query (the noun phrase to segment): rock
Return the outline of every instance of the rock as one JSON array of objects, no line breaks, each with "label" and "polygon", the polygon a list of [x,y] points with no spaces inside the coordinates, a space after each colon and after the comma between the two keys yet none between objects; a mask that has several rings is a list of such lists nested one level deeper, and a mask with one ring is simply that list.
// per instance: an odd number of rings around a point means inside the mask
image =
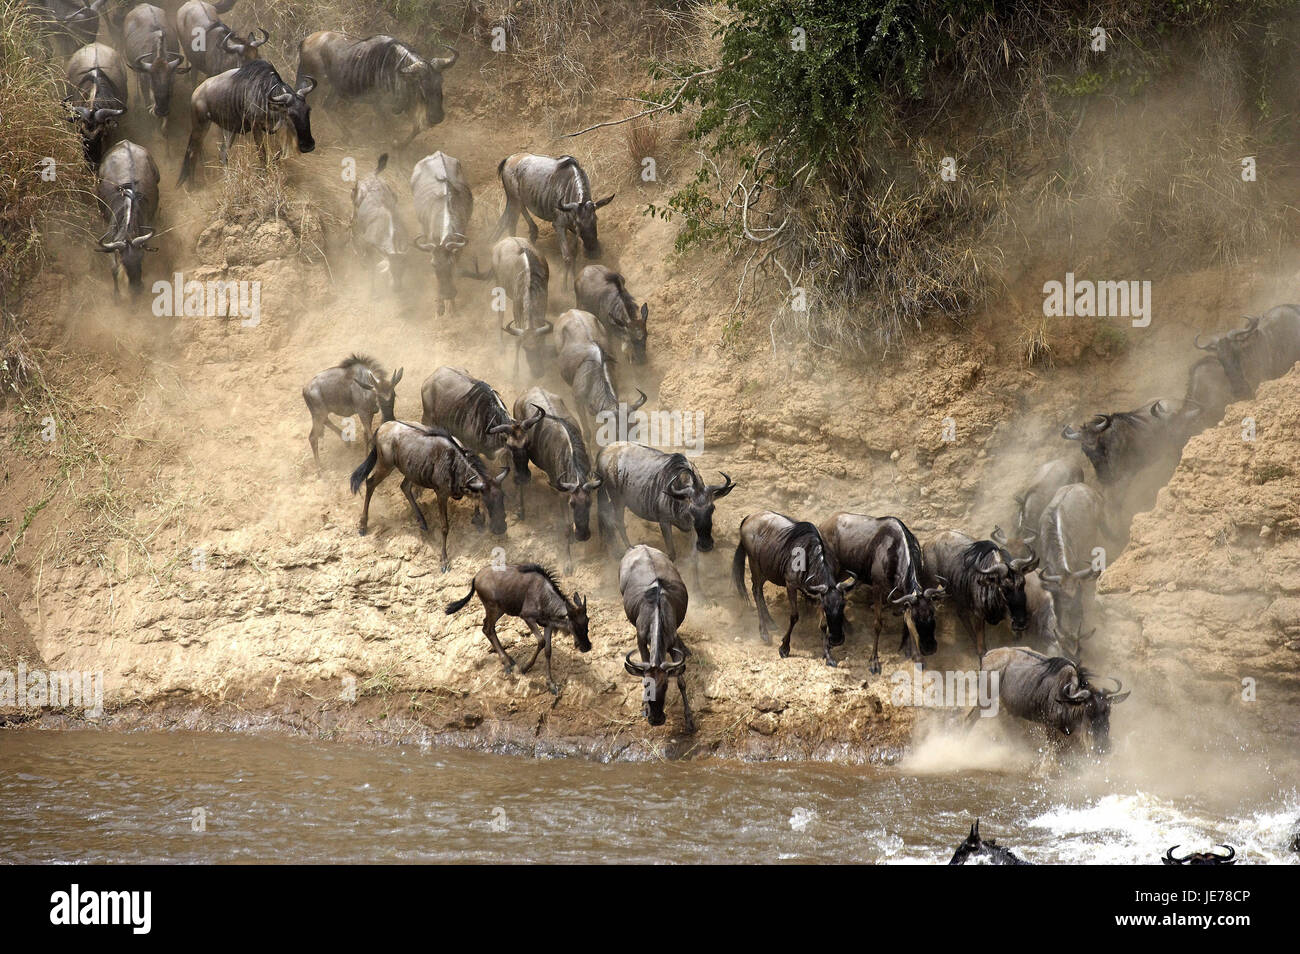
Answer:
[{"label": "rock", "polygon": [[760,712],[765,713],[781,713],[787,708],[785,703],[773,697],[766,697],[755,704],[755,708]]},{"label": "rock", "polygon": [[779,726],[779,719],[773,712],[763,712],[750,721],[749,728],[765,736],[770,736],[774,734]]}]

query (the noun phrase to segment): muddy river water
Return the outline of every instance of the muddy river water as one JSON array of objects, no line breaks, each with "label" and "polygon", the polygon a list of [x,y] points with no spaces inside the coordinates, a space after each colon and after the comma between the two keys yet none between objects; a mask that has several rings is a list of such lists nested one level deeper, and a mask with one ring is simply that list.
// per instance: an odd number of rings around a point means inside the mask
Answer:
[{"label": "muddy river water", "polygon": [[[945,863],[975,814],[982,818],[982,831],[1037,862],[1154,863],[1168,845],[1234,844],[1244,862],[1292,862],[1288,834],[1300,813],[1294,768],[1243,755],[1215,776],[1257,777],[1253,784],[1207,786],[1215,795],[1190,794],[1185,783],[1163,784],[1158,773],[1124,772],[1125,761],[1077,766],[1050,777],[980,767],[935,771],[921,745],[914,761],[892,766],[850,766],[785,762],[749,764],[713,761],[602,764],[576,759],[543,760],[436,747],[374,747],[241,736],[146,732],[0,731],[0,862],[579,862],[588,861]],[[931,761],[951,766],[950,752]]]}]

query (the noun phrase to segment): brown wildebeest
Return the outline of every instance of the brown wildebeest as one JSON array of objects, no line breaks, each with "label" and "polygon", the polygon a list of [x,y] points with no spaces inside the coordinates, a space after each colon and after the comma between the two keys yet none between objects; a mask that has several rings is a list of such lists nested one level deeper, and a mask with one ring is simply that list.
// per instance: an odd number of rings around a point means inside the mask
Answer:
[{"label": "brown wildebeest", "polygon": [[559,695],[559,687],[553,680],[551,671],[552,635],[555,630],[573,634],[575,648],[582,653],[589,652],[587,601],[575,591],[570,597],[565,595],[551,573],[537,563],[516,565],[488,565],[476,574],[466,596],[446,606],[446,615],[453,615],[465,607],[476,593],[479,597],[486,613],[482,629],[501,660],[506,673],[510,674],[517,663],[500,644],[496,630],[496,622],[503,614],[522,618],[539,642],[531,660],[519,670],[524,675],[531,670],[541,652],[545,651],[548,689],[554,694]]},{"label": "brown wildebeest", "polygon": [[799,618],[798,598],[801,593],[821,605],[826,625],[823,632],[823,653],[826,665],[837,666],[830,647],[842,645],[845,596],[857,581],[850,572],[848,581],[838,582],[840,571],[815,525],[770,511],[760,511],[744,517],[740,526],[740,541],[733,557],[732,581],[742,601],[746,600],[744,577],[745,561],[749,560],[753,595],[758,611],[761,637],[764,643],[771,643],[770,629],[774,624],[763,596],[763,587],[768,581],[785,587],[789,603],[790,620],[779,649],[781,658],[788,658],[792,631]]},{"label": "brown wildebeest", "polygon": [[377,361],[365,355],[353,354],[338,365],[316,374],[303,389],[302,394],[312,416],[312,427],[308,439],[319,470],[320,466],[318,442],[326,427],[343,436],[343,430],[331,421],[329,415],[334,414],[344,418],[357,416],[363,430],[363,447],[371,444],[374,413],[381,413],[381,423],[395,419],[395,389],[405,369],[399,368],[389,380]]},{"label": "brown wildebeest", "polygon": [[[689,651],[681,640],[677,631],[688,610],[688,592],[674,565],[663,552],[645,545],[628,548],[620,564],[619,581],[626,617],[637,629],[637,649],[625,654],[625,669],[631,675],[642,680],[643,713],[651,726],[664,725],[667,679],[674,677],[683,703],[685,730],[694,733],[695,727],[686,692],[685,663]],[[640,652],[640,662],[632,660],[632,652]]]},{"label": "brown wildebeest", "polygon": [[492,534],[503,535],[506,531],[504,496],[500,487],[509,472],[508,467],[495,478],[489,474],[480,458],[466,449],[447,431],[395,420],[382,422],[375,433],[370,453],[350,477],[351,490],[356,495],[364,481],[367,490],[358,532],[367,533],[369,504],[374,489],[396,468],[403,476],[401,487],[423,532],[428,534],[428,526],[412,488],[419,487],[434,490],[439,505],[441,536],[441,570],[448,570],[447,541],[449,526],[447,499],[460,499],[467,493],[476,494],[487,513]]}]

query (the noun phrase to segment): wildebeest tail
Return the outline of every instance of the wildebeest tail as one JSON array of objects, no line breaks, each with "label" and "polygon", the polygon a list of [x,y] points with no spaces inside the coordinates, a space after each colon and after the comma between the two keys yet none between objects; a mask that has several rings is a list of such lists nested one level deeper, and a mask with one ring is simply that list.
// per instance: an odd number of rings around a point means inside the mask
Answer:
[{"label": "wildebeest tail", "polygon": [[375,173],[377,175],[383,172],[387,165],[389,157],[387,151],[378,157]]},{"label": "wildebeest tail", "polygon": [[471,580],[469,592],[462,598],[447,605],[445,611],[446,615],[452,615],[460,611],[468,604],[475,594],[475,582]]},{"label": "wildebeest tail", "polygon": [[353,494],[358,493],[364,481],[372,471],[377,463],[378,453],[377,444],[372,442],[371,450],[363,462],[352,473],[350,479],[350,486]]},{"label": "wildebeest tail", "polygon": [[742,541],[737,547],[732,562],[732,580],[737,592],[744,601],[748,603],[744,582],[744,573],[746,554],[744,543]]}]

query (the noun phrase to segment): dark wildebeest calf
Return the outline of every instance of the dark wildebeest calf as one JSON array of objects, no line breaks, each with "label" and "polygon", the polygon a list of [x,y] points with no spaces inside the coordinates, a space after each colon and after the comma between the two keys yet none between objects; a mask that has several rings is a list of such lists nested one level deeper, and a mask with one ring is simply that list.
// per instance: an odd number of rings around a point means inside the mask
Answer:
[{"label": "dark wildebeest calf", "polygon": [[136,72],[141,100],[146,103],[151,114],[165,121],[169,114],[173,84],[176,75],[189,72],[191,68],[182,57],[179,42],[162,9],[146,2],[133,7],[127,15],[123,25],[123,48],[127,65]]},{"label": "dark wildebeest calf", "polygon": [[1213,336],[1206,344],[1200,344],[1199,335],[1193,340],[1196,347],[1213,353],[1217,356],[1237,398],[1250,398],[1261,382],[1283,376],[1300,358],[1300,306],[1288,304],[1272,308],[1262,316],[1247,317],[1245,327]]},{"label": "dark wildebeest calf", "polygon": [[380,177],[387,165],[388,154],[384,153],[378,159],[374,173],[355,183],[352,190],[353,218],[351,228],[354,245],[358,246],[363,258],[367,260],[376,259],[376,268],[371,270],[371,284],[372,292],[376,270],[386,276],[390,290],[396,290],[399,283],[399,269],[403,256],[409,251],[410,241],[398,215],[396,197],[392,189]]},{"label": "dark wildebeest calf", "polygon": [[[638,545],[627,550],[620,563],[619,584],[626,616],[637,628],[637,649],[625,654],[625,670],[642,681],[643,713],[651,726],[661,726],[666,721],[665,708],[668,678],[675,678],[683,704],[685,729],[688,733],[696,731],[686,692],[685,661],[689,652],[678,635],[678,628],[686,616],[688,605],[687,590],[671,560],[661,551],[645,545]],[[640,662],[632,659],[632,652],[640,652]]]},{"label": "dark wildebeest calf", "polygon": [[646,359],[648,307],[644,302],[639,307],[627,290],[624,276],[602,265],[594,264],[585,267],[578,277],[575,287],[576,308],[593,313],[609,333],[622,339],[633,363],[642,364]]},{"label": "dark wildebeest calf", "polygon": [[428,525],[412,490],[417,487],[435,490],[439,507],[441,536],[441,569],[448,570],[447,543],[449,524],[447,499],[460,499],[467,493],[473,493],[487,512],[492,534],[503,535],[506,531],[504,496],[500,487],[509,472],[508,467],[495,478],[489,474],[480,458],[466,449],[450,434],[443,430],[395,420],[382,423],[375,433],[370,454],[349,478],[352,491],[356,495],[364,481],[367,489],[358,531],[363,535],[367,532],[369,503],[374,490],[395,468],[404,476],[401,487],[423,532],[428,534]]},{"label": "dark wildebeest calf", "polygon": [[1118,681],[1114,690],[1103,689],[1092,685],[1093,675],[1071,660],[1061,657],[1049,657],[1025,647],[1005,647],[990,650],[982,660],[981,670],[998,673],[998,691],[1001,705],[1014,716],[1045,727],[1052,749],[1059,752],[1067,748],[1080,733],[1086,730],[1097,753],[1104,754],[1109,748],[1109,728],[1111,707],[1124,701],[1129,695]]},{"label": "dark wildebeest calf", "polygon": [[[519,420],[539,412],[543,417],[527,434],[528,459],[546,474],[550,487],[565,496],[567,511],[565,526],[565,572],[572,572],[571,547],[574,540],[584,542],[590,538],[590,509],[593,495],[601,485],[602,479],[593,469],[579,429],[562,400],[557,396],[539,387],[534,387],[519,397],[514,406],[514,417]],[[524,487],[520,484],[519,516],[524,517]]]},{"label": "dark wildebeest calf", "polygon": [[465,244],[473,207],[473,197],[458,160],[439,151],[420,160],[413,170],[410,185],[416,211],[422,231],[415,241],[416,247],[430,254],[437,288],[437,315],[444,314],[448,302],[455,306],[455,263]]},{"label": "dark wildebeest calf", "polygon": [[308,153],[314,150],[315,142],[310,130],[310,108],[305,99],[315,85],[310,77],[296,89],[285,83],[270,64],[261,60],[254,60],[241,67],[210,77],[195,89],[191,98],[191,131],[178,183],[182,184],[190,178],[198,160],[203,138],[212,122],[222,130],[221,161],[225,163],[230,146],[237,135],[248,133],[262,146],[267,135],[278,131],[286,120],[292,124],[300,153]]},{"label": "dark wildebeest calf", "polygon": [[111,47],[102,43],[89,43],[72,54],[67,62],[66,79],[75,91],[63,100],[73,113],[68,120],[77,125],[82,139],[85,159],[97,168],[104,155],[112,131],[117,125],[118,120],[127,110],[127,74],[124,59]]},{"label": "dark wildebeest calf", "polygon": [[110,149],[99,166],[96,192],[108,229],[99,239],[99,249],[114,256],[113,273],[115,296],[118,292],[118,274],[124,270],[132,295],[138,294],[143,289],[142,272],[144,250],[157,251],[146,246],[154,235],[154,222],[159,206],[159,172],[146,148],[124,139]]},{"label": "dark wildebeest calf", "polygon": [[513,671],[516,663],[500,644],[495,625],[502,614],[522,618],[539,642],[532,659],[520,668],[520,674],[528,674],[541,652],[545,652],[547,686],[557,696],[560,689],[551,676],[552,632],[568,632],[573,636],[575,648],[582,653],[589,652],[587,601],[576,592],[567,597],[549,571],[536,564],[517,565],[488,565],[476,574],[466,595],[446,607],[447,616],[460,612],[477,593],[485,609],[485,618],[482,629],[500,658],[507,675]]},{"label": "dark wildebeest calf", "polygon": [[565,268],[564,282],[567,286],[573,281],[576,252],[572,235],[579,237],[588,258],[595,258],[599,253],[596,211],[614,199],[614,193],[600,200],[593,200],[590,184],[577,159],[571,156],[551,157],[521,153],[509,156],[499,164],[498,170],[506,198],[506,204],[493,237],[514,233],[521,213],[528,225],[530,241],[536,242],[539,228],[531,216],[553,223]]},{"label": "dark wildebeest calf", "polygon": [[823,655],[827,665],[836,666],[830,647],[842,645],[845,596],[857,581],[851,572],[847,581],[838,582],[839,570],[814,524],[796,521],[772,511],[761,511],[744,517],[740,527],[740,542],[733,557],[732,578],[736,591],[747,602],[744,581],[745,561],[749,561],[753,596],[758,610],[761,639],[770,645],[773,621],[763,596],[763,585],[769,582],[785,587],[789,603],[790,619],[778,653],[783,658],[788,658],[792,631],[799,618],[798,597],[802,594],[820,603],[826,624],[823,630]]},{"label": "dark wildebeest calf", "polygon": [[860,586],[866,587],[870,601],[874,604],[874,641],[870,672],[881,673],[878,650],[882,626],[882,611],[886,598],[903,615],[904,626],[899,648],[907,650],[907,658],[918,661],[936,651],[934,602],[945,595],[942,587],[925,587],[921,584],[922,550],[916,538],[900,519],[893,517],[874,518],[840,511],[820,524],[819,532],[838,568],[852,573]]},{"label": "dark wildebeest calf", "polygon": [[395,389],[403,374],[403,368],[399,368],[389,380],[378,362],[368,356],[353,354],[338,365],[318,373],[303,389],[302,394],[312,416],[312,425],[308,440],[319,471],[320,465],[318,442],[326,427],[343,437],[343,430],[330,419],[330,413],[345,418],[357,416],[363,431],[362,447],[369,447],[372,439],[373,416],[378,412],[382,422],[395,420]]},{"label": "dark wildebeest calf", "polygon": [[298,77],[313,76],[326,83],[329,106],[336,97],[348,99],[376,93],[389,100],[393,116],[414,110],[412,130],[398,148],[408,145],[422,129],[429,128],[443,121],[443,72],[457,62],[458,52],[448,45],[451,57],[425,59],[392,36],[378,35],[362,38],[335,31],[320,31],[307,36],[299,45]]},{"label": "dark wildebeest calf", "polygon": [[985,656],[985,625],[997,625],[1009,615],[1012,632],[1020,633],[1028,627],[1028,616],[1024,588],[1024,575],[1038,566],[1038,558],[1031,549],[1028,557],[1013,559],[1008,551],[994,540],[976,540],[957,531],[942,531],[922,547],[923,582],[928,586],[943,586],[956,614],[971,638],[981,659]]}]

